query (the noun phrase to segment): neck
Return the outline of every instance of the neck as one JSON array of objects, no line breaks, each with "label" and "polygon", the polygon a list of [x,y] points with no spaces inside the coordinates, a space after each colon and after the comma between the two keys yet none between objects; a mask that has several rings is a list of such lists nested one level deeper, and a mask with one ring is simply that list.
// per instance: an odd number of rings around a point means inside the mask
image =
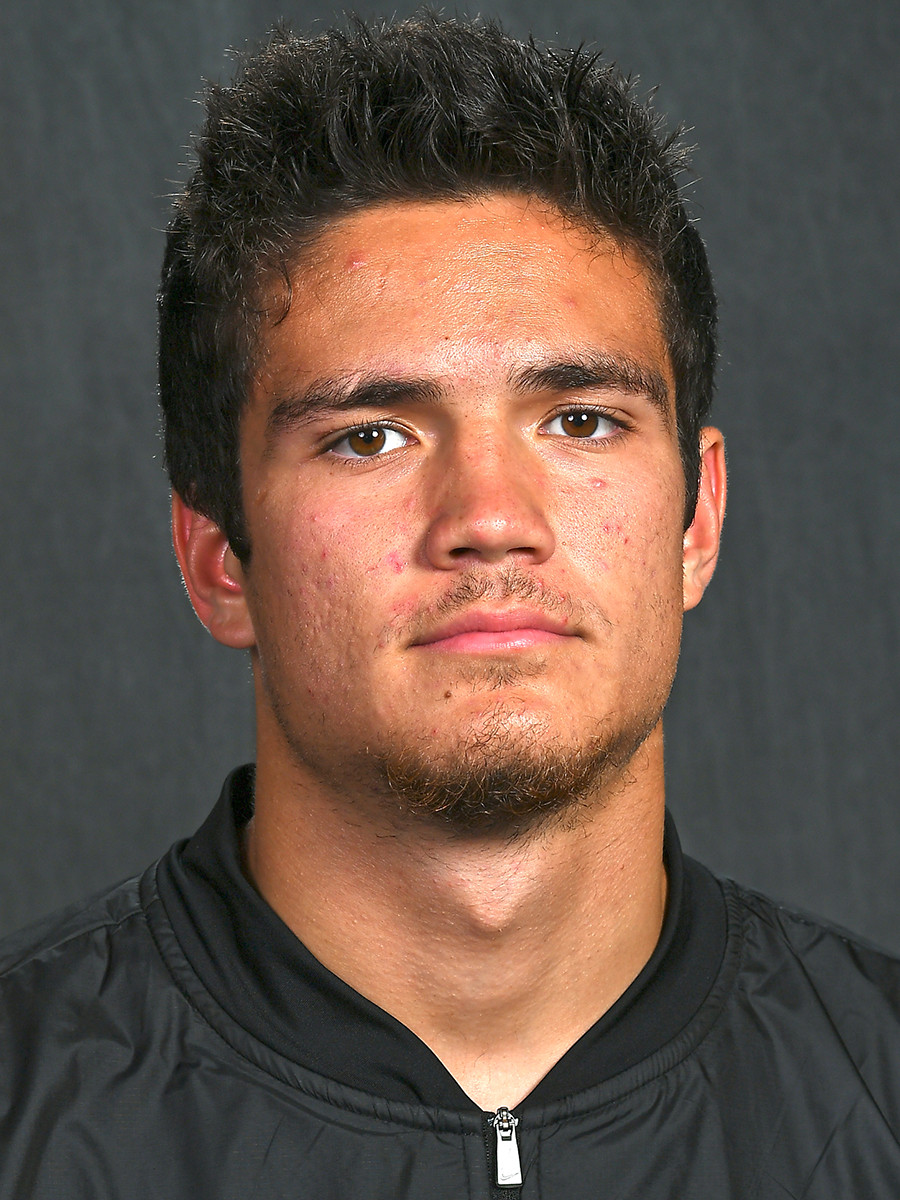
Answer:
[{"label": "neck", "polygon": [[409,1027],[441,1060],[471,1098],[485,1110],[518,1103],[568,1049],[619,998],[647,962],[658,940],[664,913],[662,729],[658,725],[613,786],[579,810],[578,822],[559,822],[520,840],[452,836],[421,823],[387,826],[365,808],[312,783],[260,748],[254,818],[247,830],[244,867],[263,897],[324,966]]}]

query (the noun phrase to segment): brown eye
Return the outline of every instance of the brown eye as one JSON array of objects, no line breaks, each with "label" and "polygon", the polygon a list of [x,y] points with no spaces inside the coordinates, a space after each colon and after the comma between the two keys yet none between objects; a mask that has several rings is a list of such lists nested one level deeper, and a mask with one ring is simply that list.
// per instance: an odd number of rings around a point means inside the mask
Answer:
[{"label": "brown eye", "polygon": [[403,432],[388,425],[373,424],[369,426],[361,426],[346,433],[329,448],[329,453],[337,457],[350,459],[371,458],[401,448],[409,443],[409,436]]},{"label": "brown eye", "polygon": [[381,427],[374,426],[358,429],[347,435],[346,442],[349,448],[356,454],[362,456],[370,456],[379,453],[384,447],[386,440],[385,430]]},{"label": "brown eye", "polygon": [[579,438],[593,436],[598,430],[600,418],[596,412],[588,411],[573,411],[564,414],[559,418],[561,425],[562,431],[570,436]]},{"label": "brown eye", "polygon": [[593,445],[600,445],[615,438],[621,427],[617,422],[600,411],[592,409],[570,409],[560,413],[551,419],[545,427],[547,433],[569,439],[578,439]]}]

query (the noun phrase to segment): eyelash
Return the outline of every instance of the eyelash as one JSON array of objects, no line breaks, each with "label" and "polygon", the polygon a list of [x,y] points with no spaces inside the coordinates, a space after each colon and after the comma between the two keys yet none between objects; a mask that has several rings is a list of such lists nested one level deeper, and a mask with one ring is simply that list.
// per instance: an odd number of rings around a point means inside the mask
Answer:
[{"label": "eyelash", "polygon": [[[568,405],[560,408],[548,416],[542,423],[542,429],[559,418],[571,414],[589,414],[608,422],[615,427],[615,431],[600,439],[571,437],[563,439],[575,442],[581,441],[595,445],[608,445],[619,440],[631,427],[628,422],[605,407],[597,405]],[[380,430],[392,431],[406,437],[415,436],[401,426],[387,421],[363,422],[342,430],[330,439],[323,447],[323,452],[330,453],[343,442],[355,434],[370,430]],[[337,456],[348,462],[356,463],[383,456],[375,454],[370,456],[360,455],[356,456],[346,455]]]},{"label": "eyelash", "polygon": [[607,422],[614,427],[614,431],[603,437],[596,440],[590,437],[581,438],[575,437],[569,437],[564,440],[576,442],[583,441],[595,445],[609,445],[619,440],[621,436],[629,431],[632,427],[628,421],[602,405],[579,404],[581,405],[566,405],[558,409],[542,422],[542,428],[562,417],[574,414],[589,414]]},{"label": "eyelash", "polygon": [[[395,432],[407,438],[415,435],[401,426],[385,421],[364,422],[342,430],[323,445],[323,452],[330,453],[343,442],[356,434],[371,430],[382,430]],[[338,455],[347,462],[365,461],[367,457],[379,457],[379,455],[365,456]]]}]

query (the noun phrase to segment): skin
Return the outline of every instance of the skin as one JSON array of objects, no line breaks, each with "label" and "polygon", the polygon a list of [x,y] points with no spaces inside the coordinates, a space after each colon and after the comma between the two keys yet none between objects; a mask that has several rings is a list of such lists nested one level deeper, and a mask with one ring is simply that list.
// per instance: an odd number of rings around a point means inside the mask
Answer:
[{"label": "skin", "polygon": [[[289,315],[269,328],[241,434],[243,484],[252,558],[243,570],[219,527],[174,497],[174,544],[199,618],[221,643],[251,650],[257,698],[258,750],[256,812],[246,834],[245,870],[265,899],[326,966],[414,1030],[483,1109],[516,1104],[639,974],[656,945],[664,911],[662,712],[677,662],[683,611],[698,603],[715,567],[725,500],[724,442],[716,429],[703,430],[701,494],[693,524],[683,531],[684,480],[675,433],[672,374],[651,279],[637,257],[571,226],[536,201],[496,195],[480,201],[386,204],[335,222],[296,266]],[[520,828],[461,832],[416,812],[386,789],[379,759],[387,747],[440,769],[460,762],[520,762],[549,751],[562,763],[598,740],[617,755],[572,814]],[[598,359],[630,366],[630,380],[574,386],[535,374],[551,362]],[[345,411],[321,406],[322,398],[375,378],[428,384],[372,396]],[[313,389],[321,403],[301,405]]]}]

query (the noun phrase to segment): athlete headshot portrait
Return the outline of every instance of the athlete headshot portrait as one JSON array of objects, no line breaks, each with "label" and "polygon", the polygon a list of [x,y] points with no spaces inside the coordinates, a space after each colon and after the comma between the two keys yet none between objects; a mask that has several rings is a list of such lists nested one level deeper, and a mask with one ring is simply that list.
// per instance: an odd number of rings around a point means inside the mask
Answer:
[{"label": "athlete headshot portrait", "polygon": [[205,823],[138,874],[0,943],[0,1196],[44,1200],[276,1200],[485,1200],[886,1199],[900,1192],[900,960],[865,940],[723,877],[684,853],[666,800],[663,723],[681,649],[683,615],[699,605],[717,567],[726,509],[725,439],[710,417],[717,360],[717,304],[701,228],[683,193],[689,152],[632,82],[600,53],[514,39],[495,22],[421,12],[411,18],[348,24],[306,37],[281,26],[240,62],[232,83],[208,86],[192,174],[173,199],[159,290],[159,381],[175,553],[193,610],[214,641],[249,658],[255,707],[256,761],[233,769]]}]

